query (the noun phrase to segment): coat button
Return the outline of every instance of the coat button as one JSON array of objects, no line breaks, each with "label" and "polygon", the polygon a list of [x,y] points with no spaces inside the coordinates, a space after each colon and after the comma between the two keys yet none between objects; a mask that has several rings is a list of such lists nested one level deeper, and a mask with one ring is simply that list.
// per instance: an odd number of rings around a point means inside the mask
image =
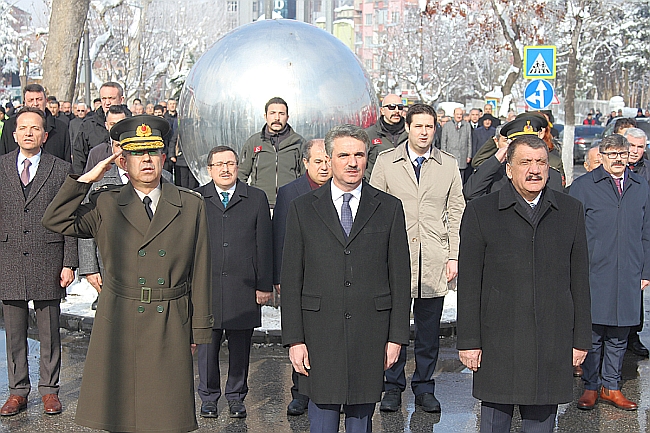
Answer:
[{"label": "coat button", "polygon": [[349,281],[345,281],[345,283],[344,283],[346,287],[347,287],[351,286],[351,282]]},{"label": "coat button", "polygon": [[222,272],[222,276],[227,276],[228,275],[227,272]]},{"label": "coat button", "polygon": [[137,310],[138,312],[139,313],[143,313],[145,310],[144,306],[138,306]]},{"label": "coat button", "polygon": [[29,234],[30,232],[30,230],[24,230],[25,235],[26,234]]},{"label": "coat button", "polygon": [[415,242],[413,243],[417,242],[417,238],[413,237],[415,238],[412,238],[412,242]]},{"label": "coat button", "polygon": [[159,285],[163,285],[165,282],[164,278],[158,278],[158,280],[157,281]]},{"label": "coat button", "polygon": [[160,305],[158,305],[156,309],[158,313],[162,313],[164,311],[164,307]]},{"label": "coat button", "polygon": [[351,319],[351,314],[349,313],[345,313],[345,318],[347,319]]},{"label": "coat button", "polygon": [[227,214],[223,214],[223,218],[227,218],[229,216]]},{"label": "coat button", "polygon": [[349,255],[351,253],[350,250],[344,250],[344,254],[347,255]]},{"label": "coat button", "polygon": [[142,277],[141,276],[138,280],[139,284],[144,284],[146,283],[146,279]]},{"label": "coat button", "polygon": [[146,251],[144,250],[140,250],[139,249],[138,254],[140,257],[144,257],[146,255]]},{"label": "coat button", "polygon": [[166,251],[161,249],[161,250],[158,251],[158,253],[160,257],[164,257],[166,255]]},{"label": "coat button", "polygon": [[229,244],[226,242],[224,242],[223,245],[223,247],[228,247]]},{"label": "coat button", "polygon": [[29,256],[29,252],[23,252],[24,257],[25,256]]}]

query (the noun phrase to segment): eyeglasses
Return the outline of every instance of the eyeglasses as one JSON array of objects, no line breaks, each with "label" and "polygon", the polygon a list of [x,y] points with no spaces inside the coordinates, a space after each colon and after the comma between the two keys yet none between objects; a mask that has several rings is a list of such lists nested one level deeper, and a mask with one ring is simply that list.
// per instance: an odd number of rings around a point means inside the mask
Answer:
[{"label": "eyeglasses", "polygon": [[161,154],[161,150],[159,149],[151,149],[149,150],[129,151],[130,155],[137,156],[143,156],[146,154],[150,156],[156,156]]},{"label": "eyeglasses", "polygon": [[381,107],[383,108],[387,108],[390,110],[395,110],[396,108],[400,110],[403,110],[404,106],[403,104],[388,104]]},{"label": "eyeglasses", "polygon": [[602,155],[606,155],[609,159],[615,159],[619,157],[624,159],[629,157],[629,151],[624,151],[620,152],[601,152]]},{"label": "eyeglasses", "polygon": [[234,168],[237,164],[235,161],[221,162],[222,161],[211,164],[208,164],[208,167],[213,167],[220,168],[224,166],[225,165],[229,168]]}]

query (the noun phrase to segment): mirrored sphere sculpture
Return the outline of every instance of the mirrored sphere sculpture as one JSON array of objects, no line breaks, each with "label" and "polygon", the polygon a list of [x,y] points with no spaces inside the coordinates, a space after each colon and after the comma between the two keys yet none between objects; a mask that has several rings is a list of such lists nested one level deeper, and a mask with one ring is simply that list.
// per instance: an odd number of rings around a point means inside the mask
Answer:
[{"label": "mirrored sphere sculpture", "polygon": [[378,116],[378,102],[369,78],[356,56],[340,41],[325,31],[308,24],[292,20],[265,20],[242,26],[225,35],[200,57],[188,75],[179,100],[180,137],[184,155],[191,170],[202,185],[210,180],[205,168],[207,155],[210,149],[218,145],[229,145],[239,152],[247,138],[262,130],[264,123],[264,105],[270,98],[279,96],[288,102],[289,124],[306,139],[323,138],[330,128],[339,124],[350,123],[365,127],[375,124]]}]

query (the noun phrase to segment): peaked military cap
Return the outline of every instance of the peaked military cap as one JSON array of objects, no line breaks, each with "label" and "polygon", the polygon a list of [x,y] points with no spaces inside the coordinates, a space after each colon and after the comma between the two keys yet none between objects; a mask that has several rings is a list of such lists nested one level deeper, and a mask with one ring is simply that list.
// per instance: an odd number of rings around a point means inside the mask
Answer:
[{"label": "peaked military cap", "polygon": [[509,138],[514,138],[523,135],[537,135],[537,133],[548,126],[548,122],[543,114],[536,112],[527,112],[519,115],[513,120],[505,124],[502,128],[500,134]]},{"label": "peaked military cap", "polygon": [[145,114],[126,118],[116,123],[110,130],[110,138],[119,142],[123,150],[132,151],[158,149],[164,148],[163,137],[170,131],[170,126],[167,120],[161,117],[149,115]]}]

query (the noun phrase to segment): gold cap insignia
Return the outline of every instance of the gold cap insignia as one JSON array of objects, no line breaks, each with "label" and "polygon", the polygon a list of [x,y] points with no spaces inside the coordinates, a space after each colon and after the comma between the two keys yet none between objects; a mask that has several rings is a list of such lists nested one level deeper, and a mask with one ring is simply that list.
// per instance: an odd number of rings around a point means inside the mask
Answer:
[{"label": "gold cap insignia", "polygon": [[530,124],[531,123],[529,119],[523,129],[523,132],[528,134],[533,133],[534,133],[534,129],[533,128]]},{"label": "gold cap insignia", "polygon": [[136,132],[136,136],[139,137],[148,137],[152,135],[152,131],[149,125],[145,125],[144,123],[137,127]]}]

